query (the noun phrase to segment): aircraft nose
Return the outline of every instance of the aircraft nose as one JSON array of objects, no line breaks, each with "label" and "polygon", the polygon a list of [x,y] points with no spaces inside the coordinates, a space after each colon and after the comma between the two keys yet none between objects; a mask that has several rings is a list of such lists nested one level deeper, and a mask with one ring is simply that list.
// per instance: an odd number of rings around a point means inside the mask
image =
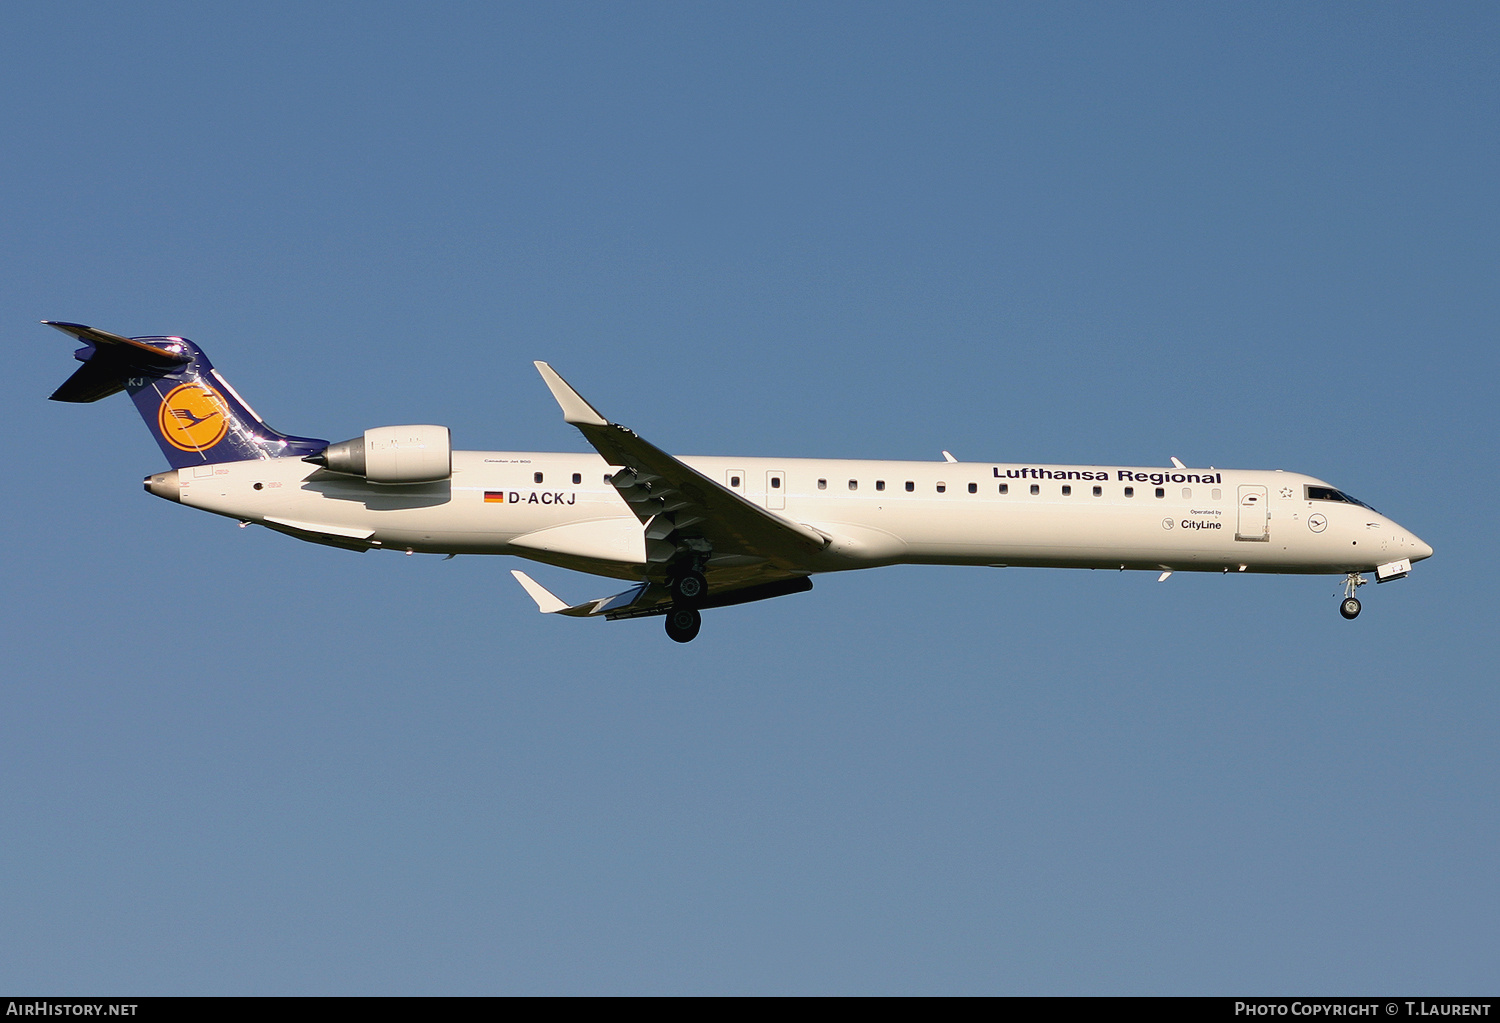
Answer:
[{"label": "aircraft nose", "polygon": [[1433,555],[1433,547],[1413,535],[1410,539],[1410,543],[1413,548],[1413,552],[1409,559],[1414,562],[1426,559]]}]

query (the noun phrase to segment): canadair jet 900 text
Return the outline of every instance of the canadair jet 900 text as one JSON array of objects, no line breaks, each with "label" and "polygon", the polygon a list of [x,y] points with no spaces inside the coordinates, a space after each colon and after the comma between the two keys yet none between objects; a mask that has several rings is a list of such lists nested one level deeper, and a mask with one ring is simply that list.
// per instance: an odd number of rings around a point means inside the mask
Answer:
[{"label": "canadair jet 900 text", "polygon": [[506,554],[630,582],[620,594],[570,605],[518,570],[512,573],[544,613],[614,619],[664,615],[669,637],[685,643],[698,634],[703,610],[809,590],[813,574],[899,564],[1056,567],[1152,571],[1164,579],[1174,571],[1345,575],[1344,618],[1360,614],[1356,591],[1370,571],[1381,582],[1403,578],[1433,550],[1409,530],[1318,478],[1280,471],[1158,468],[987,463],[927,462],[673,456],[600,414],[546,363],[535,364],[568,422],[578,428],[597,454],[453,451],[447,428],[429,425],[380,427],[341,443],[278,433],[258,417],[191,341],[175,336],[124,337],[74,323],[42,321],[84,342],[75,355],[82,365],[51,397],[64,402],[92,402],[124,390],[131,397],[172,468],[146,477],[145,488],[157,496],[322,544],[362,551],[374,548],[441,554]]}]

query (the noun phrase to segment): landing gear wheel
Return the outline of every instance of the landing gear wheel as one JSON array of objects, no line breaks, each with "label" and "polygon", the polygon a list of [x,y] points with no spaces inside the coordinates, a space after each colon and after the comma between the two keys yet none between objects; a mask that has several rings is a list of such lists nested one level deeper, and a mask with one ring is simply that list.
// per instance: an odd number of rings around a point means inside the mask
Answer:
[{"label": "landing gear wheel", "polygon": [[707,589],[706,579],[702,574],[696,571],[687,571],[672,580],[671,589],[674,599],[678,604],[689,605],[697,604],[705,596]]},{"label": "landing gear wheel", "polygon": [[1340,613],[1345,619],[1352,620],[1356,618],[1360,613],[1361,609],[1361,603],[1358,599],[1351,596],[1344,599],[1340,606]]},{"label": "landing gear wheel", "polygon": [[665,626],[668,637],[677,643],[687,643],[696,637],[701,627],[701,615],[695,608],[675,607],[667,613]]}]

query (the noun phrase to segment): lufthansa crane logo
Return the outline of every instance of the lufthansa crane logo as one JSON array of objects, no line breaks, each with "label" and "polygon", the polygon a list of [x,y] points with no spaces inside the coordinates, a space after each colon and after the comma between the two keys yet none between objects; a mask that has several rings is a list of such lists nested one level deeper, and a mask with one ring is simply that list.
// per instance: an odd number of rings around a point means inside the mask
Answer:
[{"label": "lufthansa crane logo", "polygon": [[201,383],[194,382],[178,385],[164,397],[158,412],[158,422],[160,433],[171,445],[185,451],[196,452],[213,447],[223,438],[228,429],[228,406],[225,400],[216,390]]}]

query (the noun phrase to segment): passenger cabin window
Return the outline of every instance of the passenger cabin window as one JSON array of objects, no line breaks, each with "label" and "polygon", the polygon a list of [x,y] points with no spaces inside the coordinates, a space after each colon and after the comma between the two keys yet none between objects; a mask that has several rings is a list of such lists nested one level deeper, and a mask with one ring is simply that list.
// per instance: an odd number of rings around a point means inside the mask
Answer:
[{"label": "passenger cabin window", "polygon": [[827,482],[826,478],[820,478],[817,482],[817,488],[820,490],[826,490],[827,486]]},{"label": "passenger cabin window", "polygon": [[1095,497],[1102,497],[1102,486],[1094,486],[1092,489],[1092,495]]},{"label": "passenger cabin window", "polygon": [[854,479],[850,479],[848,482],[848,489],[851,491],[856,491],[858,488],[858,481]]},{"label": "passenger cabin window", "polygon": [[1008,484],[1004,483],[1000,483],[998,487],[998,492],[1003,495],[1008,493]]},{"label": "passenger cabin window", "polygon": [[606,484],[610,484],[612,481],[612,474],[603,474],[603,482]]},{"label": "passenger cabin window", "polygon": [[939,493],[945,493],[946,489],[946,485],[945,482],[938,482],[936,485],[936,491]]},{"label": "passenger cabin window", "polygon": [[1039,495],[1040,489],[1039,484],[1032,484],[1030,487],[1030,493],[1033,495]]},{"label": "passenger cabin window", "polygon": [[968,484],[968,493],[974,494],[978,492],[978,488],[977,483],[972,483],[972,482]]},{"label": "passenger cabin window", "polygon": [[878,491],[884,491],[886,486],[885,481],[881,480],[877,480],[875,484],[875,489]]},{"label": "passenger cabin window", "polygon": [[1071,496],[1072,490],[1071,485],[1063,485],[1061,488],[1061,492],[1063,496]]},{"label": "passenger cabin window", "polygon": [[535,472],[534,475],[534,483],[540,484],[543,482],[544,476],[542,472]]},{"label": "passenger cabin window", "polygon": [[1222,499],[1222,491],[1218,488],[1213,488],[1211,491],[1211,499],[1217,501]]},{"label": "passenger cabin window", "polygon": [[579,473],[572,473],[572,483],[576,485],[581,484],[582,480],[582,475]]},{"label": "passenger cabin window", "polygon": [[1160,499],[1165,497],[1165,492],[1164,488],[1159,487],[1155,489],[1155,496]]},{"label": "passenger cabin window", "polygon": [[910,493],[910,492],[914,492],[915,486],[914,481],[905,481],[905,490]]},{"label": "passenger cabin window", "polygon": [[1184,487],[1182,490],[1182,498],[1185,500],[1190,500],[1192,495],[1191,488]]},{"label": "passenger cabin window", "polygon": [[1134,494],[1134,487],[1124,487],[1124,496],[1127,498],[1133,498]]}]

